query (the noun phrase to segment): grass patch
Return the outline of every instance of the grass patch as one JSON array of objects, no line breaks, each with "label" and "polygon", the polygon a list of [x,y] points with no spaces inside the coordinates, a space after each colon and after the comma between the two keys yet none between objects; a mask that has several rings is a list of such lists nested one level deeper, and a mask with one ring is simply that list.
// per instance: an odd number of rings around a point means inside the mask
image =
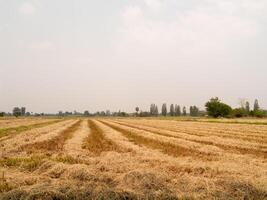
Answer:
[{"label": "grass patch", "polygon": [[2,181],[0,183],[0,193],[7,192],[13,189],[14,187],[9,184],[8,182]]},{"label": "grass patch", "polygon": [[58,162],[60,162],[68,164],[79,164],[84,162],[80,159],[76,158],[75,158],[69,155],[57,155],[56,157],[52,157],[51,160]]},{"label": "grass patch", "polygon": [[162,142],[162,141],[149,138],[138,135],[131,131],[124,128],[119,127],[109,123],[101,121],[101,122],[117,131],[121,133],[132,142],[138,145],[143,145],[149,148],[159,150],[168,155],[176,157],[185,156],[183,157],[190,156],[207,161],[208,160],[209,161],[214,160],[214,155],[208,153],[200,152],[196,150],[187,148],[180,146],[167,142]]},{"label": "grass patch", "polygon": [[8,128],[0,129],[0,138],[6,136],[16,134],[36,128],[40,128],[46,126],[56,123],[63,121],[64,120],[55,120],[47,122],[46,122],[34,124],[27,126],[23,126]]},{"label": "grass patch", "polygon": [[98,156],[103,152],[106,151],[112,151],[123,152],[121,148],[114,142],[106,138],[102,129],[97,126],[96,123],[91,120],[88,120],[88,125],[90,129],[90,134],[86,139],[82,147],[87,149],[95,155]]},{"label": "grass patch", "polygon": [[2,159],[0,159],[0,166],[7,167],[19,167],[25,169],[29,171],[34,171],[39,166],[43,163],[43,159],[47,157],[43,156],[32,156],[30,157],[10,157]]},{"label": "grass patch", "polygon": [[21,150],[24,150],[28,152],[28,153],[32,153],[37,151],[39,150],[44,151],[62,151],[66,140],[70,139],[73,135],[73,134],[79,127],[81,123],[81,120],[79,120],[70,127],[64,130],[57,136],[53,138],[52,139],[34,143],[35,144],[28,144],[22,147],[21,146]]}]

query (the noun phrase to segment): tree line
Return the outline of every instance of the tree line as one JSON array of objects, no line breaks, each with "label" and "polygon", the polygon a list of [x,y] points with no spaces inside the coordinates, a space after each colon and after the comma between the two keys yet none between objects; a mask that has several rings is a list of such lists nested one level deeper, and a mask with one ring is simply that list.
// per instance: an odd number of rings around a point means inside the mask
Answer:
[{"label": "tree line", "polygon": [[158,115],[165,116],[185,116],[189,114],[191,116],[199,116],[201,113],[198,107],[196,106],[190,106],[189,111],[189,113],[187,113],[187,110],[185,106],[181,107],[180,105],[176,104],[171,104],[169,108],[169,110],[166,103],[163,103],[161,107],[161,113],[158,109],[158,106],[154,103],[150,105],[150,111],[140,111],[139,107],[136,107],[135,112],[136,110],[136,116],[144,117],[155,116],[160,116]]},{"label": "tree line", "polygon": [[120,117],[135,116],[142,117],[165,116],[163,117],[169,116],[173,117],[178,116],[190,116],[194,117],[201,116],[208,116],[216,118],[221,117],[267,117],[267,111],[260,108],[259,103],[257,99],[255,99],[254,104],[252,109],[248,101],[242,100],[240,103],[240,107],[236,108],[232,108],[231,106],[224,103],[217,97],[213,97],[205,105],[206,110],[201,110],[195,105],[189,107],[187,114],[187,109],[185,106],[181,106],[177,104],[172,104],[168,107],[166,103],[163,103],[159,110],[158,106],[156,104],[152,103],[150,107],[149,111],[141,111],[139,107],[136,107],[134,113],[129,113],[121,111],[116,112],[112,112],[109,110],[103,111],[99,111],[91,113],[87,110],[83,112],[79,112],[75,111],[74,112],[64,111],[66,112],[60,111],[56,114],[34,113],[26,112],[26,107],[13,107],[12,113],[8,113],[0,112],[0,117],[3,117],[5,115],[11,116],[12,115],[16,117],[23,116],[58,116],[62,117],[67,116],[87,116],[85,117],[94,116],[105,116],[110,117],[108,116]]},{"label": "tree line", "polygon": [[260,108],[259,103],[257,99],[255,99],[253,109],[250,108],[250,104],[248,101],[242,102],[239,108],[234,108],[234,109],[230,106],[222,102],[221,101],[218,97],[214,97],[216,98],[211,98],[205,105],[207,112],[208,115],[215,118],[222,117],[238,117],[236,118],[245,117],[266,117],[267,115],[267,111]]},{"label": "tree line", "polygon": [[221,101],[218,97],[214,97],[209,100],[205,105],[206,110],[205,111],[201,111],[198,107],[194,105],[189,107],[189,112],[187,115],[187,110],[185,106],[183,106],[181,110],[180,105],[175,104],[171,104],[168,111],[167,104],[163,103],[161,107],[161,111],[159,114],[158,107],[156,104],[151,104],[150,107],[150,112],[146,112],[140,111],[139,113],[139,107],[136,107],[136,116],[145,117],[162,115],[160,116],[186,116],[188,115],[193,117],[200,116],[208,116],[216,118],[221,117],[238,117],[236,118],[245,117],[267,117],[267,111],[260,108],[259,103],[257,99],[254,101],[254,105],[252,110],[250,107],[250,103],[247,101],[242,101],[241,103],[241,107],[236,108],[232,108],[232,107],[222,102]]}]

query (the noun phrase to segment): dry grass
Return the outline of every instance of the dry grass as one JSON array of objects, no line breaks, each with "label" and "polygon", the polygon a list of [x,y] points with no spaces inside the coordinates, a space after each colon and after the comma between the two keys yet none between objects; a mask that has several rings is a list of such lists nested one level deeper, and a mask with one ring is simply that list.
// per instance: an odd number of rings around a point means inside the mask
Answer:
[{"label": "dry grass", "polygon": [[55,120],[51,121],[45,122],[33,124],[26,126],[22,125],[24,126],[13,127],[9,128],[4,128],[0,129],[0,138],[11,135],[18,134],[22,132],[27,131],[32,129],[44,127],[55,123],[61,122],[63,120]]},{"label": "dry grass", "polygon": [[96,156],[99,156],[102,152],[113,151],[119,152],[123,152],[123,149],[121,148],[114,142],[105,137],[103,130],[97,126],[95,122],[91,120],[88,120],[88,125],[90,129],[90,133],[89,135],[86,139],[83,145],[83,148],[87,149]]},{"label": "dry grass", "polygon": [[160,151],[171,156],[178,157],[184,156],[188,156],[208,161],[211,161],[216,159],[214,155],[197,151],[197,150],[187,148],[177,145],[171,143],[163,142],[159,140],[156,140],[152,139],[139,135],[138,135],[131,131],[114,125],[103,121],[101,121],[101,122],[117,131],[118,131],[131,141],[138,145],[143,145],[149,148],[155,149]]},{"label": "dry grass", "polygon": [[58,162],[60,162],[68,164],[77,164],[84,163],[81,159],[73,157],[73,156],[63,154],[59,154],[61,155],[58,155],[54,157],[51,158],[51,160]]},{"label": "dry grass", "polygon": [[74,133],[79,127],[81,123],[81,120],[79,120],[70,127],[61,132],[59,135],[51,139],[26,145],[21,147],[21,150],[27,151],[29,153],[35,152],[39,150],[42,151],[62,151],[66,140],[70,139],[73,135]]},{"label": "dry grass", "polygon": [[[147,199],[206,199],[267,199],[267,161],[264,155],[267,145],[267,126],[243,124],[230,124],[199,122],[161,120],[149,119],[104,119],[83,119],[79,121],[70,120],[51,128],[43,128],[41,132],[32,130],[0,142],[0,149],[5,152],[0,157],[0,172],[5,171],[4,179],[0,177],[0,199],[6,200],[29,199],[56,199],[60,200],[105,199],[134,199],[138,200]],[[256,139],[252,141],[244,141],[239,138]],[[25,118],[25,124],[29,123]],[[219,137],[220,133],[224,137]]]},{"label": "dry grass", "polygon": [[[133,125],[131,124],[115,122],[121,125],[125,126],[139,130],[141,130],[168,137],[175,138],[183,139],[188,141],[195,142],[207,145],[212,145],[221,148],[221,149],[239,153],[244,154],[250,154],[263,157],[263,158],[267,158],[267,150],[254,149],[250,148],[244,148],[236,146],[232,146],[223,144],[221,144],[211,141],[205,141],[202,139],[193,139],[182,137],[176,134],[177,135],[165,133],[161,130],[151,130],[151,128],[156,128],[154,127],[144,127],[140,128],[140,126]],[[175,132],[174,130],[174,133],[178,133],[180,132]]]},{"label": "dry grass", "polygon": [[[237,139],[245,141],[263,143],[267,143],[267,135],[265,134],[267,131],[267,126],[253,125],[244,125],[234,124],[232,125],[226,124],[227,125],[202,122],[203,123],[197,122],[199,123],[191,122],[181,122],[156,120],[155,121],[149,120],[131,120],[130,122],[139,125],[155,128],[162,130],[175,132],[178,134],[182,134],[191,136],[204,137],[214,136],[225,139],[231,139],[235,140]],[[129,123],[128,119],[127,123]]]},{"label": "dry grass", "polygon": [[27,157],[12,157],[4,158],[0,160],[0,166],[7,167],[18,167],[29,171],[33,171],[39,166],[42,164],[44,158],[45,158],[44,156],[34,155],[35,156]]}]

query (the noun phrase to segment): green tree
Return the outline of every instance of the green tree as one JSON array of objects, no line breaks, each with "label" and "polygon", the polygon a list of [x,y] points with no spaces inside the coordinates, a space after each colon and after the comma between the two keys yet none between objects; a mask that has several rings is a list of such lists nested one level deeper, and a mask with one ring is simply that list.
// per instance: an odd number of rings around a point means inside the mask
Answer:
[{"label": "green tree", "polygon": [[170,106],[170,116],[174,116],[175,114],[174,105],[172,103]]},{"label": "green tree", "polygon": [[21,109],[21,114],[23,117],[26,113],[26,108],[25,107],[21,107],[20,111]]},{"label": "green tree", "polygon": [[137,117],[140,109],[138,108],[140,107],[137,107],[135,108],[136,114]]},{"label": "green tree", "polygon": [[0,112],[0,117],[4,117],[5,113],[4,112]]},{"label": "green tree", "polygon": [[199,109],[195,106],[190,106],[190,116],[198,116],[199,114]]},{"label": "green tree", "polygon": [[158,106],[157,108],[156,104],[151,104],[150,109],[150,115],[155,116],[159,115],[158,114]]},{"label": "green tree", "polygon": [[89,116],[90,114],[88,110],[84,111],[84,116]]},{"label": "green tree", "polygon": [[105,112],[106,116],[111,116],[111,111],[110,110],[106,110],[106,114]]},{"label": "green tree", "polygon": [[248,101],[247,100],[245,107],[247,114],[251,113],[250,112],[250,105]]},{"label": "green tree", "polygon": [[240,117],[244,117],[248,114],[247,113],[246,109],[241,107],[242,108],[236,108],[232,110],[232,116],[240,118]]},{"label": "green tree", "polygon": [[229,105],[226,104],[221,102],[218,97],[214,97],[216,98],[211,98],[205,105],[207,111],[209,116],[215,117],[216,118],[221,116],[222,117],[230,116],[228,115],[231,113],[232,109]]},{"label": "green tree", "polygon": [[158,116],[158,108],[159,107],[155,106],[155,115]]},{"label": "green tree", "polygon": [[254,112],[255,112],[259,111],[260,107],[259,106],[258,100],[256,99],[255,98],[254,107]]},{"label": "green tree", "polygon": [[13,115],[16,117],[21,116],[21,109],[19,107],[15,107],[13,110]]},{"label": "green tree", "polygon": [[167,116],[167,106],[165,102],[162,106],[162,108],[161,112],[163,116]]},{"label": "green tree", "polygon": [[175,105],[175,115],[177,116],[181,116],[181,109],[179,105]]},{"label": "green tree", "polygon": [[183,116],[186,116],[187,115],[186,108],[184,105],[183,110]]},{"label": "green tree", "polygon": [[254,112],[254,116],[260,118],[266,117],[266,115],[265,111],[261,110],[256,110],[258,111]]}]

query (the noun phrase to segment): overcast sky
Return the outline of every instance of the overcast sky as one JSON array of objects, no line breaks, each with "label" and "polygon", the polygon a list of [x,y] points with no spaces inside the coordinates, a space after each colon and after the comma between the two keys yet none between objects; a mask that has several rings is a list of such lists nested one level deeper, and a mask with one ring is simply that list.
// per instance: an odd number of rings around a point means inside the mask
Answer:
[{"label": "overcast sky", "polygon": [[118,0],[0,0],[0,110],[11,111],[14,106],[26,106],[29,111],[38,112],[56,112],[60,110],[77,111],[115,110],[134,111],[135,106],[139,106],[141,110],[148,110],[151,103],[161,104],[165,102],[189,106],[196,105],[203,108],[205,103],[210,97],[217,96],[230,105],[237,106],[240,98],[247,98],[252,104],[255,98],[259,99],[260,106],[267,108],[267,0]]}]

